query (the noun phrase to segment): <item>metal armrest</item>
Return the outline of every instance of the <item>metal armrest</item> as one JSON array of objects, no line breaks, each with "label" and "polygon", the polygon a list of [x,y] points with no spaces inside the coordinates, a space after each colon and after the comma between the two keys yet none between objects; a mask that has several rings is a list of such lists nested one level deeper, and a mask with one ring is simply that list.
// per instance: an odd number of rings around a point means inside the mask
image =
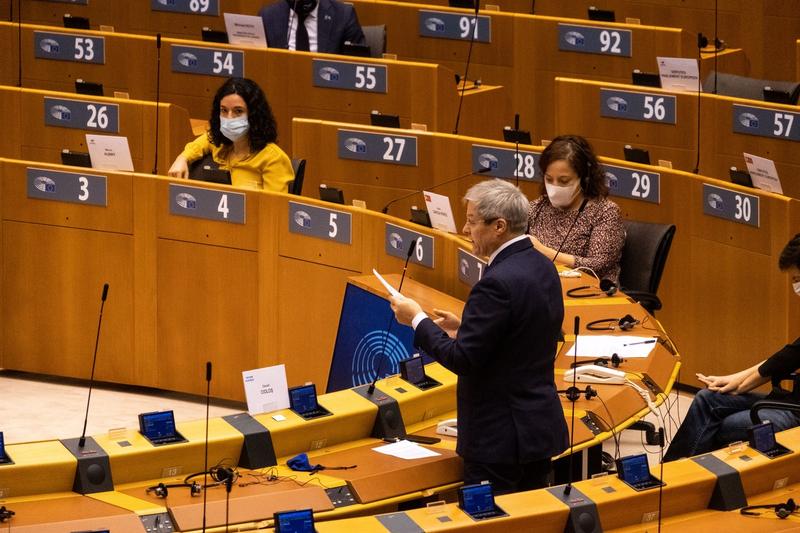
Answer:
[{"label": "metal armrest", "polygon": [[776,409],[795,412],[794,413],[800,414],[800,405],[791,403],[769,400],[759,400],[753,404],[753,405],[750,409],[750,417],[753,425],[762,423],[758,413],[760,410],[767,409]]}]

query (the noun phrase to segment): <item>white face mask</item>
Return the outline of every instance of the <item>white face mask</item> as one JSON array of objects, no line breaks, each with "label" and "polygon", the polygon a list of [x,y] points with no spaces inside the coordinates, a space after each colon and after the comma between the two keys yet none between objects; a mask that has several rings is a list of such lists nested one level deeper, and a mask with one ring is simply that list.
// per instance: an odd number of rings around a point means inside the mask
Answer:
[{"label": "white face mask", "polygon": [[794,292],[799,296],[800,296],[800,281],[797,281],[792,284]]},{"label": "white face mask", "polygon": [[579,181],[574,181],[573,183],[565,186],[560,186],[546,182],[545,185],[548,198],[550,202],[554,207],[563,209],[571,205],[580,192],[580,186]]},{"label": "white face mask", "polygon": [[239,139],[249,131],[249,124],[247,116],[240,117],[231,119],[220,117],[220,131],[225,137],[234,142]]}]

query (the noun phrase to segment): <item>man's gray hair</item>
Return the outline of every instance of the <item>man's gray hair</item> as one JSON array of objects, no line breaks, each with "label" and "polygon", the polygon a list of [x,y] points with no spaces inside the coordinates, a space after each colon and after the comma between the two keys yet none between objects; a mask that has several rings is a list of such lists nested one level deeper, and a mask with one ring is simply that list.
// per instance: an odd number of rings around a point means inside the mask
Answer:
[{"label": "man's gray hair", "polygon": [[502,218],[507,221],[510,235],[515,236],[523,234],[527,227],[529,202],[525,195],[515,186],[509,182],[499,179],[493,179],[481,182],[471,187],[464,196],[464,200],[473,203],[479,216],[485,221],[489,221]]}]

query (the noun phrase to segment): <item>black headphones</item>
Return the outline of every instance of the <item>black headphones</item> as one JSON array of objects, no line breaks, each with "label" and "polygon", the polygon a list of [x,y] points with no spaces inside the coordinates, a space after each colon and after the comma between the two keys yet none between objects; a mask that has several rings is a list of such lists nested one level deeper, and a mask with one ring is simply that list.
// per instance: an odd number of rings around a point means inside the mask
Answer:
[{"label": "black headphones", "polygon": [[[190,481],[194,478],[201,476],[207,473],[215,483],[206,485],[206,488],[225,484],[232,484],[239,478],[239,474],[236,469],[225,466],[214,466],[209,469],[208,472],[198,472],[187,476],[184,480],[183,485],[190,485]],[[201,485],[194,480],[191,484],[200,486]]]},{"label": "black headphones", "polygon": [[619,319],[615,318],[609,318],[601,319],[590,322],[586,325],[586,329],[592,331],[604,331],[608,330],[612,331],[619,329],[623,331],[628,331],[641,322],[629,314],[627,314]]},{"label": "black headphones", "polygon": [[621,365],[621,363],[627,361],[621,358],[617,353],[613,353],[610,358],[605,357],[601,357],[590,360],[582,361],[575,362],[571,363],[570,368],[574,368],[585,365],[594,365],[605,366],[607,367],[610,362],[612,367],[617,368]]},{"label": "black headphones", "polygon": [[588,385],[583,391],[575,386],[571,386],[564,390],[557,390],[557,393],[562,393],[566,394],[566,398],[570,401],[574,402],[580,399],[581,392],[585,394],[585,399],[589,400],[592,398],[597,396],[597,392]]},{"label": "black headphones", "polygon": [[3,507],[0,507],[0,523],[3,523],[11,519],[15,514],[15,512],[9,509],[8,510],[5,506],[1,506]]},{"label": "black headphones", "polygon": [[743,515],[754,516],[760,516],[762,513],[753,512],[753,510],[760,509],[769,509],[773,510],[779,519],[785,519],[798,511],[798,506],[791,497],[786,502],[775,504],[755,505],[742,508],[739,512]]},{"label": "black headphones", "polygon": [[146,488],[146,493],[149,494],[152,492],[158,498],[166,499],[168,496],[170,488],[178,488],[185,487],[190,489],[191,496],[198,496],[202,493],[202,488],[200,484],[196,482],[188,483],[187,482],[172,484],[166,484],[162,482],[157,484],[157,485]]},{"label": "black headphones", "polygon": [[[607,279],[601,279],[599,285],[599,292],[597,287],[586,285],[573,288],[566,291],[566,296],[573,298],[586,298],[604,295],[608,296],[612,296],[617,292],[618,288],[616,284],[612,281]],[[593,291],[588,293],[580,291],[585,291],[589,290]]]}]

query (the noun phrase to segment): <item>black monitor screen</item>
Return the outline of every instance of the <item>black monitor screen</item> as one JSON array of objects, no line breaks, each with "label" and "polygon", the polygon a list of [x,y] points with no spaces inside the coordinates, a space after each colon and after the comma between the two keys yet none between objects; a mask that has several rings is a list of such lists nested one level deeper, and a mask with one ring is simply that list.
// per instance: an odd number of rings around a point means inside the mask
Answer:
[{"label": "black monitor screen", "polygon": [[491,511],[495,508],[493,493],[491,484],[485,483],[464,486],[459,489],[459,495],[460,505],[463,510],[469,514]]},{"label": "black monitor screen", "polygon": [[424,363],[421,357],[414,357],[404,362],[405,373],[404,377],[407,381],[414,384],[418,384],[425,380],[425,376]]},{"label": "black monitor screen", "polygon": [[318,407],[316,390],[314,384],[311,384],[298,387],[290,388],[289,391],[291,409],[299,413],[306,413],[315,409]]},{"label": "black monitor screen", "polygon": [[171,410],[169,411],[146,413],[140,415],[140,430],[143,435],[150,439],[157,439],[175,436],[176,432],[174,414]]},{"label": "black monitor screen", "polygon": [[757,450],[763,452],[768,451],[774,448],[776,444],[773,425],[769,422],[765,422],[757,426],[753,426],[752,431],[751,446]]},{"label": "black monitor screen", "polygon": [[314,533],[314,526],[313,513],[311,509],[288,511],[275,513],[274,517],[276,533]]},{"label": "black monitor screen", "polygon": [[3,432],[0,432],[0,462],[4,461],[6,457],[5,452],[4,439]]},{"label": "black monitor screen", "polygon": [[628,483],[633,484],[641,483],[650,479],[650,472],[646,454],[641,454],[622,458],[619,463],[619,477]]}]

